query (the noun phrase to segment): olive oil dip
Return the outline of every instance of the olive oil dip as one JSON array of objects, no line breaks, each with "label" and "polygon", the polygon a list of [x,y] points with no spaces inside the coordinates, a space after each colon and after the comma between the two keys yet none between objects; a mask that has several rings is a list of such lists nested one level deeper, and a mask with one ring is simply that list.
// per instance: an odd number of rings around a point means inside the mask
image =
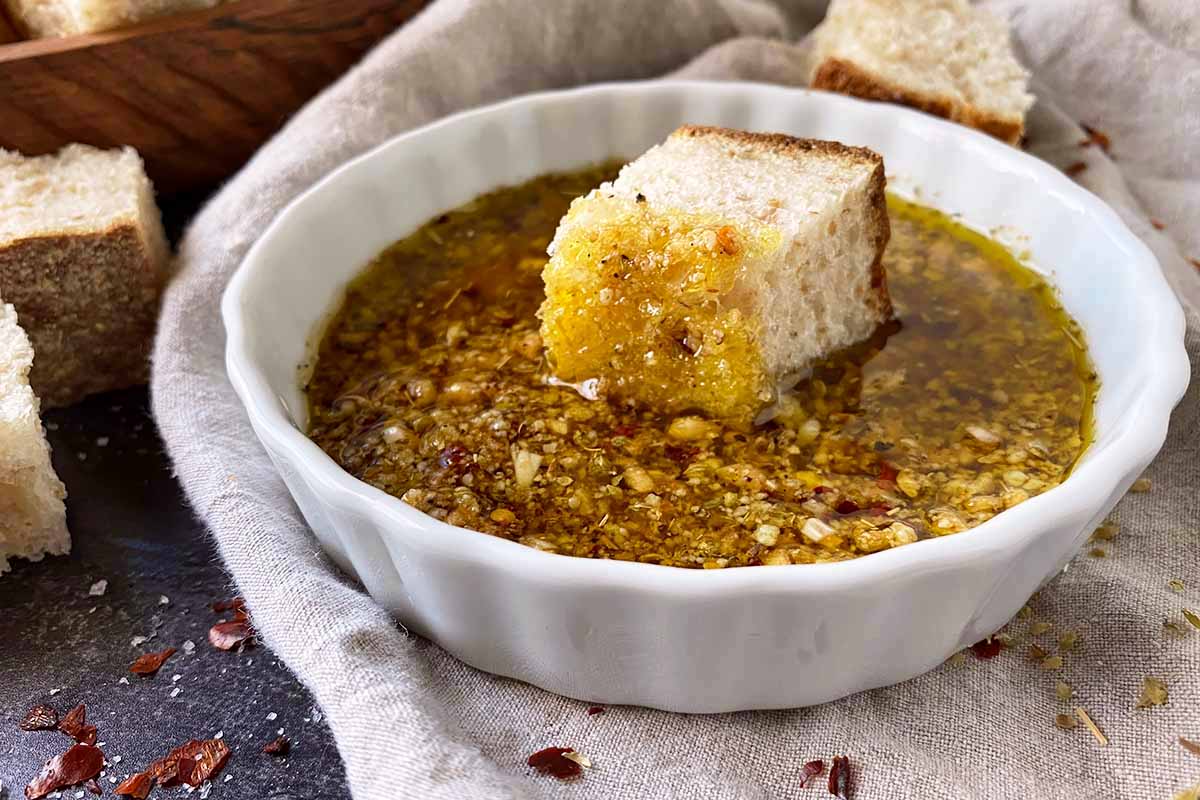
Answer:
[{"label": "olive oil dip", "polygon": [[571,200],[616,174],[617,164],[566,174],[553,174],[494,192],[437,218],[383,252],[351,285],[321,339],[307,384],[310,437],[346,471],[441,520],[554,553],[699,568],[792,564],[843,560],[970,528],[1063,481],[1088,442],[1096,380],[1077,324],[1065,313],[1048,284],[998,245],[932,210],[890,197],[891,237],[884,260],[897,319],[870,340],[823,362],[785,399],[773,421],[746,431],[695,415],[661,416],[650,410],[610,403],[553,379],[538,332],[546,247]]}]

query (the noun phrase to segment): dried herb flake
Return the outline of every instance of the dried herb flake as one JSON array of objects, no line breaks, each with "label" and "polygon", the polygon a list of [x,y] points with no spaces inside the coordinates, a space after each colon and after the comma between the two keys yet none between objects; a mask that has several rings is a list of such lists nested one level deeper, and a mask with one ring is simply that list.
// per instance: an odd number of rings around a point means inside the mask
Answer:
[{"label": "dried herb flake", "polygon": [[1168,690],[1165,682],[1153,677],[1148,676],[1144,678],[1136,708],[1147,708],[1166,704],[1168,700]]}]

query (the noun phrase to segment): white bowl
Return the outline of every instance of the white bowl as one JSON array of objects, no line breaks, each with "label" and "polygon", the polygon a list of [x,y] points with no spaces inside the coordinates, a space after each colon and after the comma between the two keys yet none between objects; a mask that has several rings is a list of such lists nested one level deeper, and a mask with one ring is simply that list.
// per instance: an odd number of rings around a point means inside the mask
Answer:
[{"label": "white bowl", "polygon": [[[475,667],[582,700],[696,712],[805,706],[911,678],[999,628],[1066,563],[1161,448],[1170,412],[1188,383],[1183,314],[1150,252],[1105,205],[1054,168],[982,134],[908,109],[812,91],[753,84],[673,81],[599,86],[533,95],[457,115],[394,139],[335,171],[283,211],[247,256],[223,297],[228,372],[256,430],[325,550],[407,626]],[[834,139],[883,153],[891,188],[961,217],[976,230],[1004,230],[1058,288],[1066,308],[1083,327],[1102,382],[1096,410],[1096,440],[1066,482],[968,531],[839,563],[704,571],[554,555],[438,521],[346,473],[302,433],[306,411],[297,376],[312,337],[346,285],[380,250],[430,218],[497,187],[611,158],[636,156],[684,122]]]}]

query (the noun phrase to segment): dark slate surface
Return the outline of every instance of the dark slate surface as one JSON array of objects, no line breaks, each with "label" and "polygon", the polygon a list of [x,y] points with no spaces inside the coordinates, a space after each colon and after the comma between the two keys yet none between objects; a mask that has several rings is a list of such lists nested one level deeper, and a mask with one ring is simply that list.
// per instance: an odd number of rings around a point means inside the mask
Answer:
[{"label": "dark slate surface", "polygon": [[[149,415],[145,390],[132,390],[93,398],[80,406],[46,414],[56,468],[69,490],[68,513],[74,540],[73,555],[31,563],[16,561],[13,572],[0,577],[0,776],[2,800],[20,800],[25,785],[48,758],[66,749],[69,739],[57,732],[22,733],[16,726],[28,707],[46,702],[64,713],[77,703],[86,703],[89,722],[96,724],[110,766],[102,783],[105,797],[114,797],[109,776],[121,780],[188,739],[222,735],[234,753],[209,795],[216,799],[347,798],[344,771],[330,734],[308,692],[262,644],[240,654],[215,650],[207,642],[206,631],[218,618],[207,606],[233,592],[212,544],[185,504]],[[155,677],[140,678],[126,671],[137,655],[169,646],[179,649]],[[295,745],[287,758],[271,758],[260,751],[282,729]],[[157,789],[151,798],[192,797],[183,788]],[[104,578],[109,583],[104,596],[89,596],[90,585]],[[135,636],[152,637],[139,647],[130,644]],[[182,651],[189,640],[196,646],[190,654]]]}]

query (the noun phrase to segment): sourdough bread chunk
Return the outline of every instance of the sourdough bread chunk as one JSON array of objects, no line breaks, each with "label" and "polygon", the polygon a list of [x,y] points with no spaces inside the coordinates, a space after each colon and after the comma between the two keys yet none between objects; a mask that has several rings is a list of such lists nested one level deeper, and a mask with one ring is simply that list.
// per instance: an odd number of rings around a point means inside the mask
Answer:
[{"label": "sourdough bread chunk", "polygon": [[1029,75],[1014,56],[1006,23],[986,10],[973,7],[965,0],[832,0],[825,19],[814,33],[810,86],[865,98],[901,103],[979,129],[1015,145],[1023,136],[1025,115],[1035,100],[1027,90]]},{"label": "sourdough bread chunk", "polygon": [[27,36],[33,38],[70,36],[104,31],[122,27],[156,17],[179,12],[215,7],[222,0],[2,0],[17,27]]},{"label": "sourdough bread chunk", "polygon": [[160,292],[166,276],[168,250],[152,189],[137,153],[131,149],[104,151],[72,144],[56,155],[31,158],[0,150],[0,293],[15,306],[37,354],[31,377],[33,388],[48,408],[73,403],[86,395],[145,382],[148,371],[148,354],[155,326]]},{"label": "sourdough bread chunk", "polygon": [[882,159],[871,151],[834,143],[714,128],[684,127],[622,169],[617,179],[574,201],[557,229],[543,273],[547,297],[540,311],[543,338],[555,376],[615,398],[626,399],[669,413],[697,410],[742,424],[752,422],[818,359],[868,337],[891,313],[881,258],[889,234]]},{"label": "sourdough bread chunk", "polygon": [[11,305],[0,303],[0,574],[8,570],[10,558],[19,557],[38,560],[47,554],[66,554],[71,546],[66,524],[64,503],[65,489],[51,467],[50,451],[39,416],[39,402],[27,381],[34,354],[30,342],[18,324],[17,313]]}]

